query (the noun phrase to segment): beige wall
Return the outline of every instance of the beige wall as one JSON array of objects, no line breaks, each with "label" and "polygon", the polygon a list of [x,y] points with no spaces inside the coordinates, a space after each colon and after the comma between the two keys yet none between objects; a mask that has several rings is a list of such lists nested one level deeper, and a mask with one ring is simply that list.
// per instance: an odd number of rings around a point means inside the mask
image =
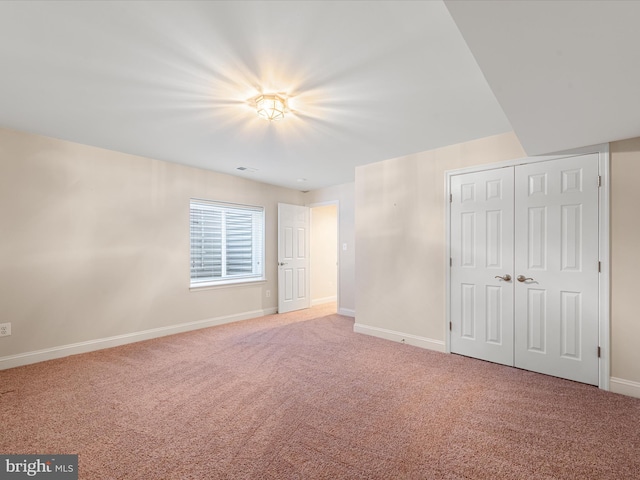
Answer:
[{"label": "beige wall", "polygon": [[324,303],[331,301],[337,301],[338,259],[337,251],[338,229],[337,205],[315,206],[311,211],[310,280],[310,288],[312,305]]},{"label": "beige wall", "polygon": [[613,377],[640,383],[640,301],[638,277],[640,270],[640,189],[637,184],[640,177],[640,137],[628,140],[615,142],[610,145],[611,161],[611,373]]},{"label": "beige wall", "polygon": [[445,171],[475,165],[524,157],[524,152],[514,134],[506,134],[358,167],[356,171],[356,270],[357,274],[356,293],[357,311],[356,322],[361,325],[408,334],[440,342],[444,342],[445,295]]},{"label": "beige wall", "polygon": [[[12,337],[0,338],[0,358],[32,351],[207,319],[273,311],[277,305],[277,202],[304,204],[304,194],[231,176],[29,134],[0,129],[0,322],[12,322]],[[267,282],[258,284],[194,291],[189,291],[189,201],[192,197],[264,206],[266,211],[266,248]]]},{"label": "beige wall", "polygon": [[[526,157],[515,135],[505,134],[356,168],[356,272],[357,324],[384,331],[399,332],[444,343],[446,247],[445,242],[445,171],[459,168]],[[640,270],[640,216],[637,212],[640,201],[640,190],[635,182],[640,178],[640,138],[611,143],[611,376],[632,384],[612,384],[612,389],[637,396],[640,391],[640,326],[638,311],[637,274]]]},{"label": "beige wall", "polygon": [[[307,192],[305,196],[305,204],[310,205],[328,202],[338,202],[338,260],[339,268],[338,275],[339,279],[338,286],[338,312],[347,315],[355,316],[355,285],[356,281],[355,266],[355,183],[349,183]],[[344,248],[346,243],[346,251]]]}]

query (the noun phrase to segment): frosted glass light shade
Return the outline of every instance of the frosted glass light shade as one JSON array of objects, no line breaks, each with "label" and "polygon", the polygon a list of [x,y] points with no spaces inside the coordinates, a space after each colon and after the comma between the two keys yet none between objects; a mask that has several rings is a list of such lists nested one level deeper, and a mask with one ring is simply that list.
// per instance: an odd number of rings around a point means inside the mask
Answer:
[{"label": "frosted glass light shade", "polygon": [[279,120],[284,118],[285,106],[285,100],[277,94],[264,94],[256,97],[256,104],[257,112],[259,116],[268,120]]}]

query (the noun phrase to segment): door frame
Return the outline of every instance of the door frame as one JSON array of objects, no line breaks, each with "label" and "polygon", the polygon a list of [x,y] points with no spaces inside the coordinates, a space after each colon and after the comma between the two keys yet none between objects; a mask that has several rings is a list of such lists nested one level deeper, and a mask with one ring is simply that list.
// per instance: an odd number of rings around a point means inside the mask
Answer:
[{"label": "door frame", "polygon": [[598,387],[604,390],[610,390],[610,173],[609,144],[601,144],[546,156],[527,157],[519,159],[485,164],[464,168],[445,171],[445,233],[446,237],[445,276],[445,292],[446,297],[445,308],[445,351],[451,354],[451,333],[449,327],[451,320],[451,267],[450,263],[451,255],[451,205],[450,201],[451,195],[450,185],[452,176],[463,174],[560,159],[596,153],[598,157],[598,167],[601,183],[599,192],[598,213],[599,258],[601,267],[599,278],[599,303],[598,322],[600,354],[598,376],[599,380]]}]

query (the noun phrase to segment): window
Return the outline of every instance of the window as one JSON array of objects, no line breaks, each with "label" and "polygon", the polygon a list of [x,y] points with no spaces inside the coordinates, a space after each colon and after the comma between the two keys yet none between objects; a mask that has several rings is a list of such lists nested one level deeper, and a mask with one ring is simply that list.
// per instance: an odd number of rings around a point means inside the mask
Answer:
[{"label": "window", "polygon": [[264,208],[191,199],[190,204],[190,266],[191,287],[228,284],[264,280]]}]

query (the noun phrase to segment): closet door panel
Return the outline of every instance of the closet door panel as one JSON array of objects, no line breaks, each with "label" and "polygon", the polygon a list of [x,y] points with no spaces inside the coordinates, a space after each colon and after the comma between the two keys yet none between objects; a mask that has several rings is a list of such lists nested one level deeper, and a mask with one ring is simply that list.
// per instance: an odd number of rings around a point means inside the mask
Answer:
[{"label": "closet door panel", "polygon": [[515,317],[515,366],[530,370],[591,384],[598,384],[598,184],[598,155],[594,154],[518,166],[515,170]]},{"label": "closet door panel", "polygon": [[451,352],[513,366],[513,280],[504,280],[506,274],[513,275],[513,168],[505,168],[454,176],[451,181],[451,254],[452,258],[451,273]]}]

